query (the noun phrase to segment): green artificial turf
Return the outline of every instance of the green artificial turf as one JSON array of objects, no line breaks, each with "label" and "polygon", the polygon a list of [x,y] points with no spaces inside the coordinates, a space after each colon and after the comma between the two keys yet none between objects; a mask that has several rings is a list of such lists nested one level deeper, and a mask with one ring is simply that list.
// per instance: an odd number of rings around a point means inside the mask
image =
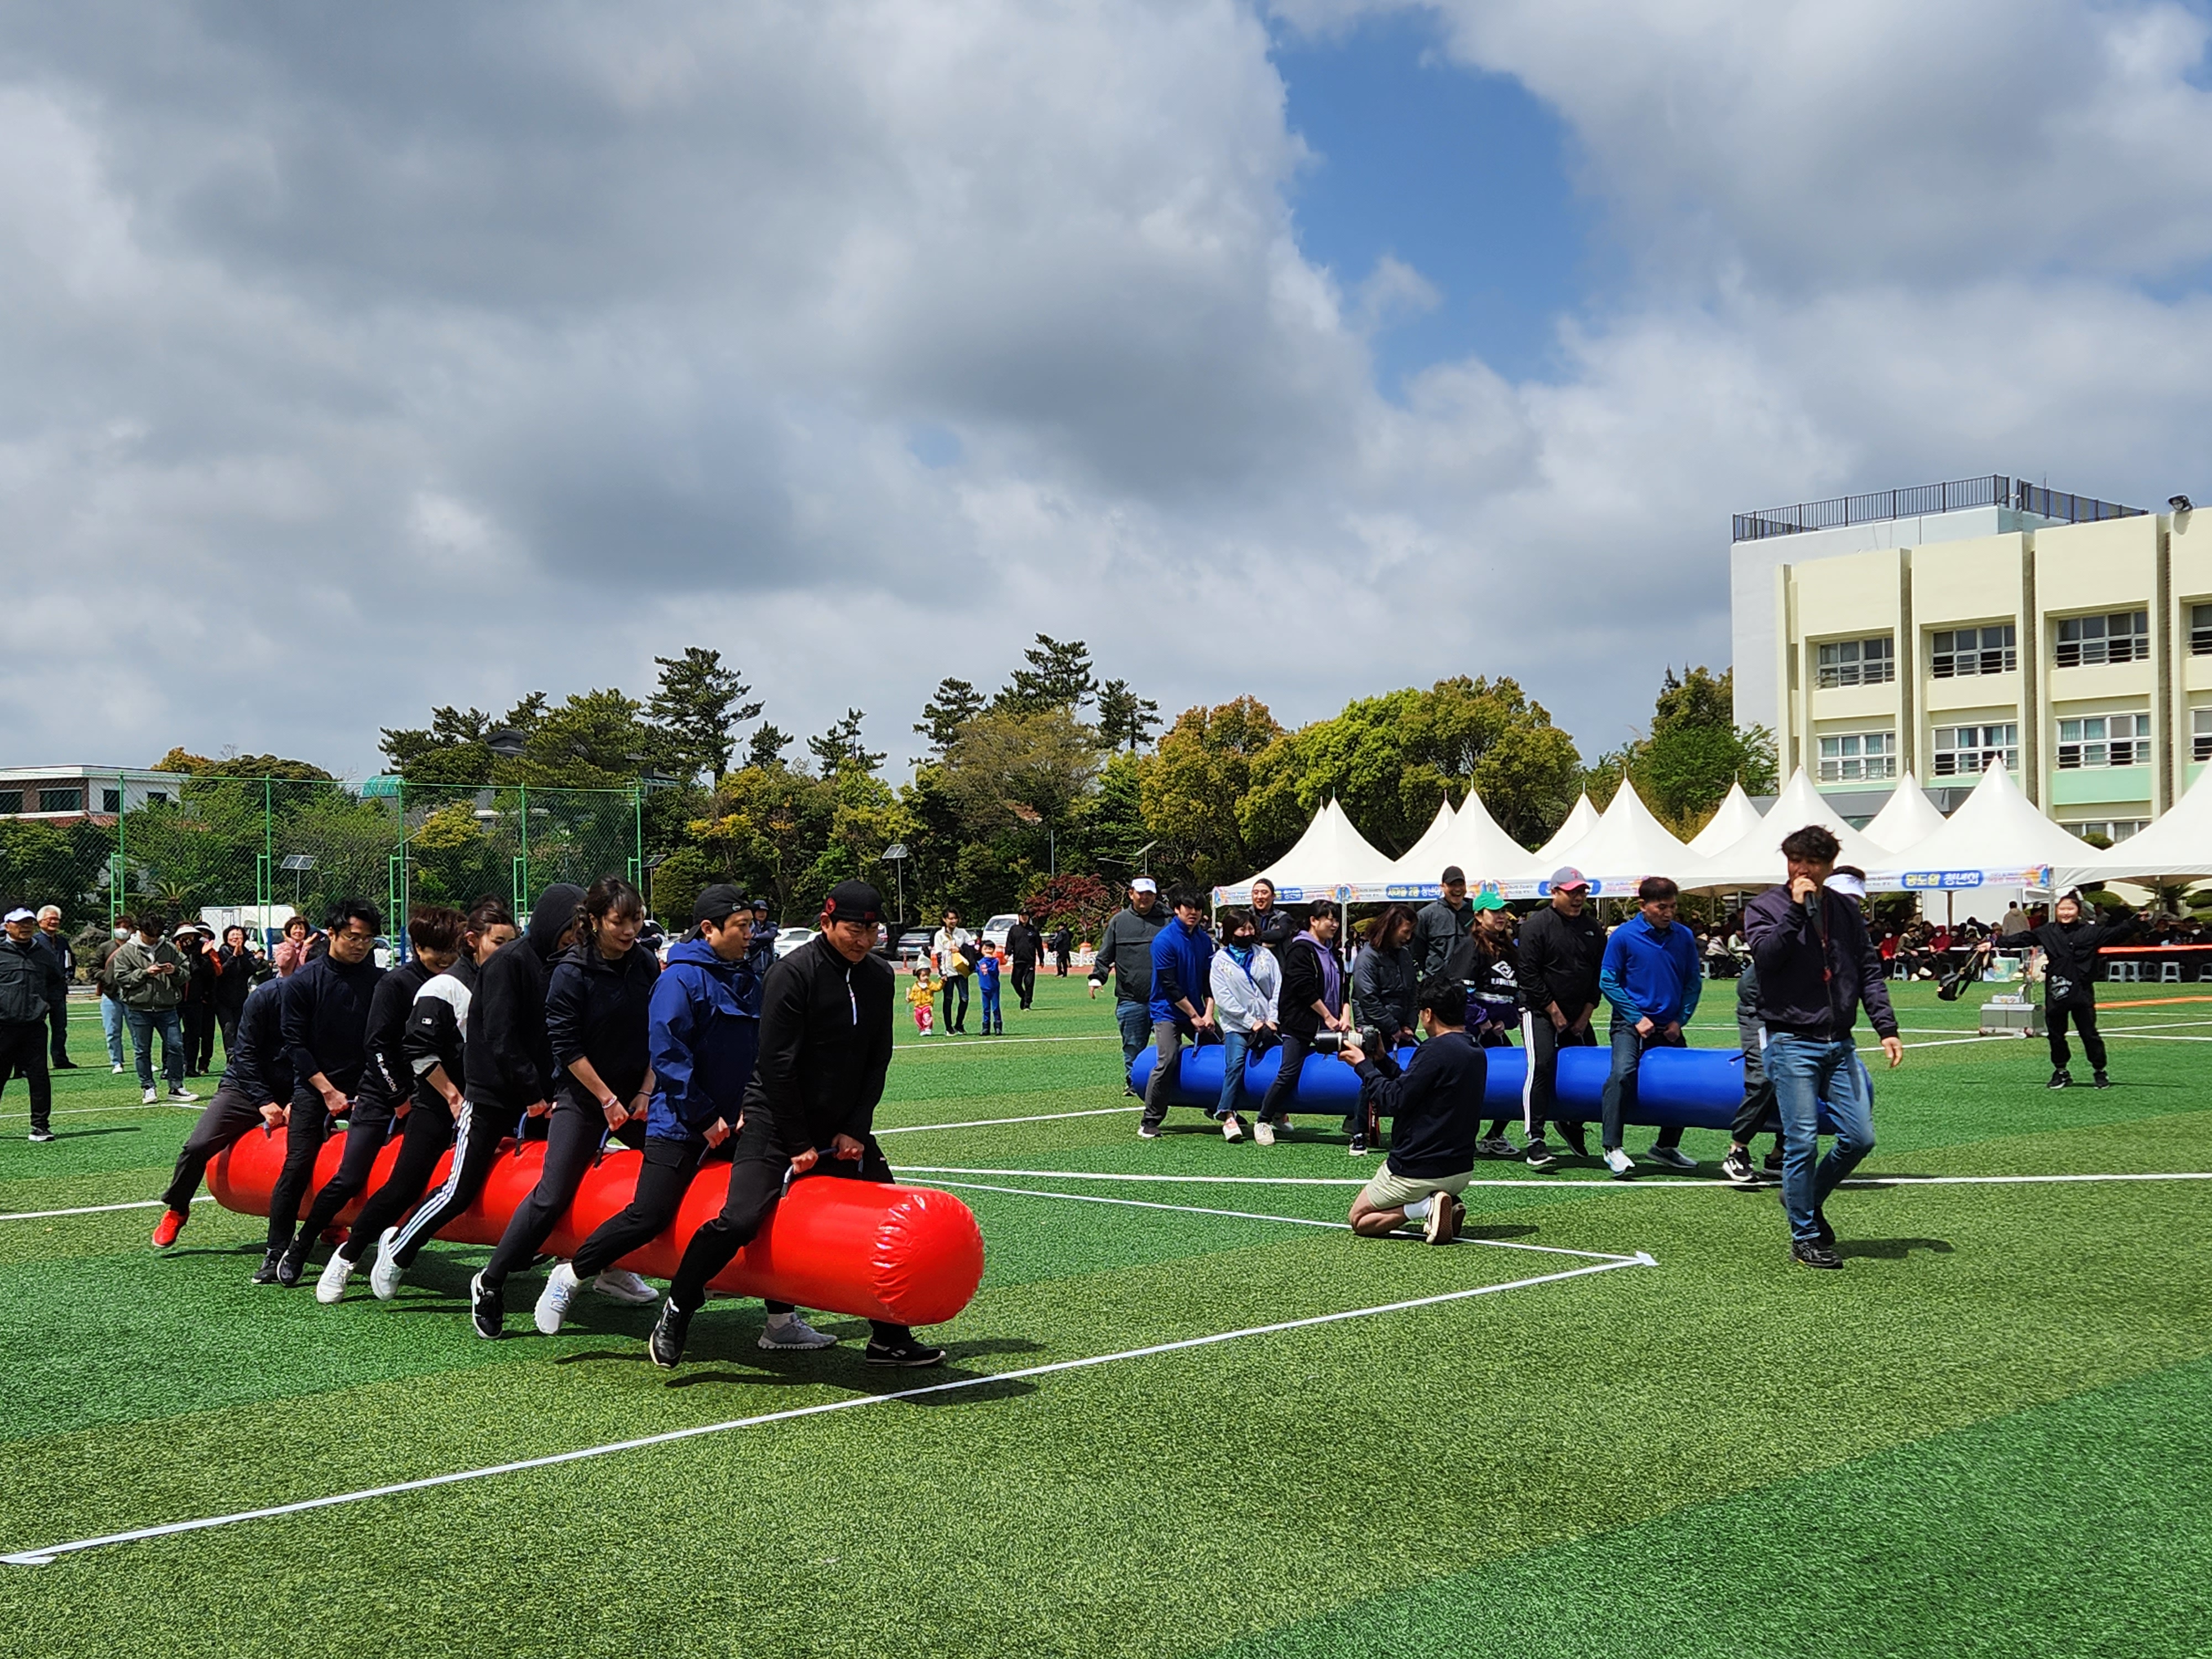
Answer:
[{"label": "green artificial turf", "polygon": [[[558,1339],[528,1331],[534,1274],[513,1286],[507,1341],[471,1335],[463,1291],[482,1250],[434,1246],[392,1304],[247,1286],[261,1229],[204,1203],[175,1251],[149,1252],[150,1208],[0,1223],[0,1553],[972,1378],[976,1385],[635,1449],[608,1456],[0,1568],[0,1654],[1131,1654],[2196,1653],[2202,1650],[2212,1339],[2211,1183],[2168,1182],[1866,1186],[1834,1200],[1846,1272],[1794,1268],[1774,1196],[1666,1177],[1623,1185],[1572,1159],[1544,1177],[1499,1163],[1468,1196],[1479,1243],[1439,1251],[1297,1223],[1341,1218],[1364,1164],[1320,1120],[1275,1149],[1228,1146],[1192,1110],[1158,1143],[1136,1140],[1109,1006],[1049,976],[1005,1041],[902,1038],[878,1126],[895,1164],[947,1170],[984,1229],[988,1267],[975,1304],[937,1334],[953,1351],[945,1372],[882,1374],[858,1363],[859,1322],[824,1319],[847,1342],[823,1355],[759,1351],[757,1305],[719,1303],[698,1321],[686,1367],[671,1376],[643,1360],[651,1313],[584,1297]],[[2041,1043],[1967,1042],[1975,1012],[1904,991],[1908,1065],[1877,1077],[1875,1174],[1940,1176],[2212,1172],[2211,1004],[2111,1011],[2117,1088],[2051,1093]],[[158,1192],[191,1113],[145,1107],[103,1064],[60,1079],[53,1146],[25,1146],[20,1085],[0,1102],[0,1212],[141,1201]],[[1000,1382],[1007,1372],[1595,1267],[1578,1277]],[[1298,1176],[1303,1185],[1079,1182],[1083,1174]],[[1717,986],[1692,1040],[1729,1042],[1726,988]],[[1694,1131],[1685,1144],[1711,1167],[1723,1138]]]}]

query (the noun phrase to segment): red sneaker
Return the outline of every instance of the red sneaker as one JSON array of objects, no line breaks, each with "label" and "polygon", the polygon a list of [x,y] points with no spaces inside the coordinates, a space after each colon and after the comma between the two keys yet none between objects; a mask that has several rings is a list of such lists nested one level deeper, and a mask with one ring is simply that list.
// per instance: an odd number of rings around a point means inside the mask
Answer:
[{"label": "red sneaker", "polygon": [[155,1249],[166,1249],[173,1244],[189,1218],[189,1212],[171,1208],[167,1210],[156,1226],[152,1236],[152,1243]]}]

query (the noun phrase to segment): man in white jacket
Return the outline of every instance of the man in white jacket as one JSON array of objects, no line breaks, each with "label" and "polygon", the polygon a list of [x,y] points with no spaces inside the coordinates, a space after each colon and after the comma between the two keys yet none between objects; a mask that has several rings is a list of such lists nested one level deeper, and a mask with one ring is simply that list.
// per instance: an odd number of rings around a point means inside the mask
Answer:
[{"label": "man in white jacket", "polygon": [[[1210,986],[1224,1048],[1223,1089],[1214,1116],[1222,1125],[1224,1138],[1233,1141],[1242,1137],[1243,1127],[1237,1109],[1249,1054],[1277,1039],[1276,1022],[1281,971],[1272,953],[1260,943],[1256,924],[1249,911],[1232,909],[1223,912],[1220,920],[1224,945],[1213,957],[1210,971]],[[1255,1123],[1255,1138],[1262,1146],[1274,1144],[1273,1127],[1262,1117]]]}]

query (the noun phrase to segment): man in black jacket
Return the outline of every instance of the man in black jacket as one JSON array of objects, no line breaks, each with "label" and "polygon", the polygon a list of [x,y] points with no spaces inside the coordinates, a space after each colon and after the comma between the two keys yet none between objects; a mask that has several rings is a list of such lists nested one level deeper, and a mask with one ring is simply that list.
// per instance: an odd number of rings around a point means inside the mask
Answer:
[{"label": "man in black jacket", "polygon": [[1033,1000],[1038,963],[1042,946],[1041,933],[1024,912],[1018,911],[1006,935],[1006,946],[1011,967],[1011,978],[1020,1010],[1030,1010]]},{"label": "man in black jacket", "polygon": [[1089,979],[1089,996],[1094,1000],[1111,973],[1115,977],[1116,1018],[1121,1035],[1123,1060],[1121,1074],[1126,1090],[1129,1066],[1152,1041],[1151,995],[1151,942],[1170,918],[1160,902],[1156,882],[1146,875],[1131,879],[1128,907],[1112,916],[1103,931]]},{"label": "man in black jacket", "polygon": [[43,905],[38,913],[36,941],[50,952],[62,977],[61,990],[52,996],[48,1006],[51,1025],[51,1067],[55,1070],[76,1068],[67,1052],[67,988],[75,982],[76,965],[73,949],[62,925],[62,912],[58,905]]},{"label": "man in black jacket", "polygon": [[[1763,1067],[1774,1085],[1784,1138],[1784,1199],[1792,1234],[1792,1259],[1812,1268],[1839,1269],[1843,1264],[1824,1210],[1825,1200],[1874,1147],[1869,1084],[1850,1034],[1863,1003],[1893,1069],[1904,1053],[1886,988],[1884,965],[1861,915],[1863,881],[1845,880],[1838,890],[1828,887],[1840,846],[1832,832],[1816,823],[1792,832],[1780,842],[1787,866],[1787,885],[1767,889],[1747,906],[1744,927],[1759,979],[1759,1017],[1767,1034]],[[1834,1127],[1833,1144],[1815,1169],[1821,1104],[1825,1102]]]},{"label": "man in black jacket", "polygon": [[1442,896],[1418,912],[1413,943],[1419,982],[1444,975],[1449,962],[1474,927],[1474,912],[1468,908],[1467,879],[1460,866],[1448,866],[1441,873]]},{"label": "man in black jacket", "polygon": [[[705,1300],[706,1285],[758,1233],[791,1181],[811,1174],[889,1183],[894,1177],[872,1132],[873,1110],[881,1098],[891,1053],[895,971],[874,950],[883,907],[877,890],[864,881],[846,881],[834,888],[823,909],[820,936],[775,963],[763,986],[758,1054],[745,1091],[725,1206],[719,1216],[699,1227],[686,1249],[649,1343],[653,1362],[666,1369],[680,1363],[691,1320]],[[945,1350],[921,1343],[905,1326],[876,1321],[863,1358],[878,1365],[919,1367],[942,1364]]]},{"label": "man in black jacket", "polygon": [[40,941],[35,913],[24,907],[9,911],[0,944],[0,1093],[10,1077],[20,1073],[26,1079],[30,1098],[30,1142],[51,1143],[52,1082],[49,1070],[47,1022],[53,997],[67,990],[51,950]]},{"label": "man in black jacket", "polygon": [[179,1155],[163,1200],[166,1208],[151,1237],[155,1249],[167,1249],[190,1218],[190,1207],[210,1161],[257,1127],[272,1133],[293,1094],[292,1060],[282,1029],[287,981],[271,980],[254,988],[241,1012],[238,1045],[226,1051],[226,1066],[213,1097],[202,1111]]},{"label": "man in black jacket", "polygon": [[2078,893],[2069,893],[2056,901],[2051,920],[2027,934],[2045,952],[2045,997],[2048,1040],[2054,1071],[2048,1086],[2055,1090],[2070,1086],[2070,1054],[2066,1034],[2069,1020],[2073,1023],[2093,1069],[2094,1087],[2109,1087],[2106,1046],[2096,1024],[2094,982],[2100,950],[2131,936],[2138,927],[2131,915],[2100,923],[2087,916]]},{"label": "man in black jacket", "polygon": [[[1523,1091],[1524,1132],[1528,1139],[1526,1162],[1535,1169],[1547,1168],[1557,1162],[1544,1139],[1545,1125],[1555,1109],[1558,1052],[1561,1047],[1595,1047],[1592,1018],[1601,998],[1598,983],[1606,939],[1602,926],[1588,907],[1589,883],[1577,868],[1564,866],[1549,878],[1549,902],[1522,921],[1519,939],[1519,971],[1522,1005],[1522,1024],[1526,1060]],[[1588,1156],[1583,1123],[1559,1120],[1559,1133],[1578,1156]]]},{"label": "man in black jacket", "polygon": [[327,919],[327,951],[285,981],[283,1036],[290,1052],[295,1087],[283,1116],[289,1137],[284,1164],[270,1195],[266,1254],[252,1282],[295,1285],[313,1237],[295,1249],[295,1224],[332,1118],[347,1113],[368,1063],[367,1032],[371,1006],[383,972],[374,961],[374,945],[381,927],[381,914],[364,899],[341,900]]},{"label": "man in black jacket", "polygon": [[1276,889],[1273,882],[1263,877],[1252,883],[1249,913],[1258,935],[1258,945],[1270,951],[1280,963],[1284,951],[1300,929],[1297,919],[1277,902]]},{"label": "man in black jacket", "polygon": [[316,1194],[296,1237],[278,1268],[279,1285],[296,1284],[314,1241],[352,1199],[364,1192],[377,1158],[410,1107],[415,1082],[404,1053],[406,1030],[416,999],[427,981],[454,964],[467,921],[459,911],[443,906],[417,906],[409,918],[406,928],[412,952],[408,961],[382,975],[372,993],[364,1033],[365,1060],[348,1121],[343,1155],[337,1170]]},{"label": "man in black jacket", "polygon": [[[1345,1014],[1348,976],[1335,956],[1334,944],[1341,921],[1334,902],[1321,900],[1310,903],[1307,929],[1295,936],[1279,957],[1283,976],[1278,1003],[1279,1068],[1262,1100],[1259,1118],[1271,1126],[1271,1132],[1286,1129],[1304,1062],[1320,1031],[1343,1032],[1350,1024]],[[1366,1152],[1365,1138],[1355,1126],[1351,1149],[1355,1155]]]},{"label": "man in black jacket", "polygon": [[1364,1237],[1383,1237],[1412,1222],[1421,1224],[1430,1244],[1449,1243],[1457,1236],[1465,1210],[1457,1195],[1473,1177],[1486,1083],[1486,1056],[1466,1030],[1467,993],[1456,980],[1440,975],[1425,982],[1419,992],[1425,1040],[1401,1075],[1387,1077],[1355,1042],[1347,1043],[1338,1057],[1353,1067],[1361,1080],[1363,1099],[1394,1119],[1390,1149],[1384,1164],[1356,1198],[1348,1217],[1353,1231]]},{"label": "man in black jacket", "polygon": [[550,1113],[555,1069],[545,1022],[545,998],[552,963],[574,940],[584,890],[572,884],[556,883],[545,889],[534,906],[527,928],[482,965],[468,1003],[464,1047],[463,1105],[455,1121],[455,1146],[447,1181],[404,1224],[378,1242],[378,1260],[372,1272],[372,1291],[387,1299],[428,1241],[474,1203],[495,1164],[503,1140],[521,1132],[526,1121]]}]

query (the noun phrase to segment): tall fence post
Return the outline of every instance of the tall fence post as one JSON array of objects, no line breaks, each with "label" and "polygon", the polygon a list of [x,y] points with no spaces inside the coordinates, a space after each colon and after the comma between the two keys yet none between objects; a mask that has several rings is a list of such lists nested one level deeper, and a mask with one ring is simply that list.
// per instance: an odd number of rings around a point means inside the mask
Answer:
[{"label": "tall fence post", "polygon": [[642,824],[643,785],[635,781],[631,787],[631,803],[633,809],[633,852],[628,861],[628,878],[632,886],[642,890],[643,882]]},{"label": "tall fence post", "polygon": [[514,864],[514,908],[518,926],[528,916],[528,890],[529,834],[527,786],[519,785],[518,840],[519,850]]}]

